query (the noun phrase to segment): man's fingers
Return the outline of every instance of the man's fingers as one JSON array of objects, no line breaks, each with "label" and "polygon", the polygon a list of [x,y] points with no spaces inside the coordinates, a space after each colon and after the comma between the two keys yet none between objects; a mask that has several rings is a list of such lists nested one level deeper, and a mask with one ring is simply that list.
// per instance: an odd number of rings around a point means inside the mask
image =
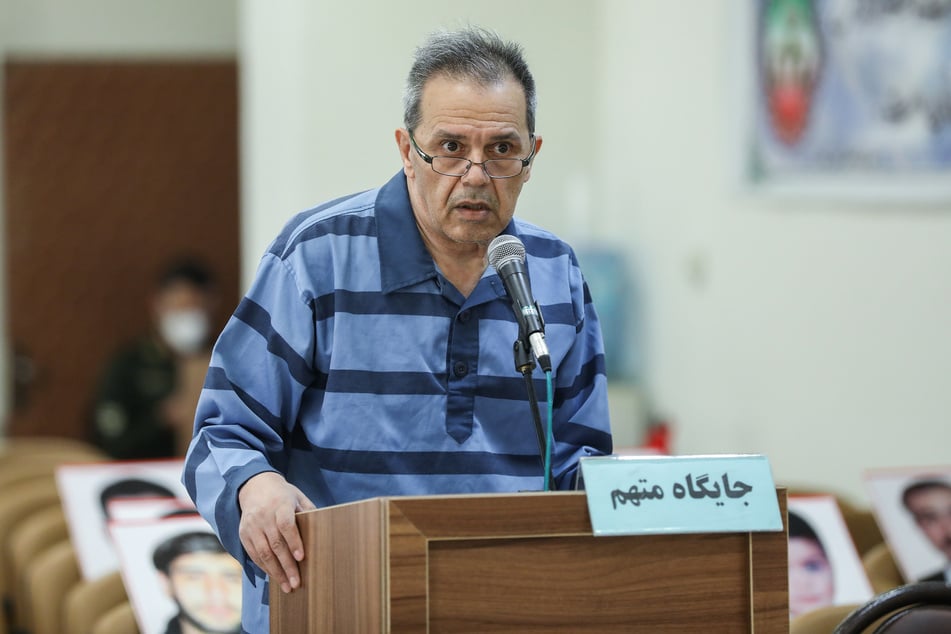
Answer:
[{"label": "man's fingers", "polygon": [[303,560],[304,552],[302,539],[299,532],[294,514],[277,518],[277,527],[295,562]]},{"label": "man's fingers", "polygon": [[287,520],[274,520],[270,527],[256,530],[252,529],[242,536],[242,542],[251,559],[271,577],[272,582],[277,583],[286,593],[300,586],[300,576],[297,556],[303,557],[303,546],[292,515],[288,526]]},{"label": "man's fingers", "polygon": [[283,587],[289,582],[284,575],[283,569],[276,554],[272,551],[271,544],[266,535],[263,531],[254,531],[253,534],[246,537],[242,536],[242,543],[249,557],[266,573],[271,577],[273,581]]},{"label": "man's fingers", "polygon": [[241,541],[249,557],[268,574],[272,582],[278,584],[286,593],[300,586],[300,573],[298,564],[305,556],[303,543],[296,523],[295,512],[299,510],[309,510],[315,507],[300,490],[289,484],[277,473],[265,472],[249,479],[239,491],[239,502],[242,512],[239,528]]},{"label": "man's fingers", "polygon": [[270,540],[265,537],[263,541],[264,545],[258,549],[258,564],[269,576],[272,582],[278,584],[284,592],[289,592],[299,585],[299,575],[295,561],[290,555],[287,546],[280,537]]},{"label": "man's fingers", "polygon": [[[277,560],[276,564],[280,569],[281,587],[287,592],[298,587],[300,583],[297,561],[291,546],[287,543],[284,532],[275,531],[269,534],[270,551]],[[296,524],[293,531],[296,535]]]},{"label": "man's fingers", "polygon": [[298,511],[305,511],[316,510],[317,507],[311,502],[311,500],[301,493],[299,492],[297,508]]},{"label": "man's fingers", "polygon": [[291,588],[279,556],[273,551],[271,541],[263,530],[246,526],[239,530],[241,542],[251,560],[263,570],[270,577],[272,581],[287,591]]}]

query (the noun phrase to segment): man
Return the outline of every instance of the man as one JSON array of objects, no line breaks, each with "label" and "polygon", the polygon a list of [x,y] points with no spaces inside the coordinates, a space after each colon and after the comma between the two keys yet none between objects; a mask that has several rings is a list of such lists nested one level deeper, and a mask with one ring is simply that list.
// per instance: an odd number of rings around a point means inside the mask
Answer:
[{"label": "man", "polygon": [[160,274],[150,301],[151,317],[154,325],[150,332],[120,349],[109,362],[100,379],[95,400],[91,433],[92,441],[113,458],[131,460],[183,456],[188,443],[178,441],[182,427],[187,425],[187,436],[190,441],[196,399],[202,380],[190,378],[188,370],[196,360],[207,368],[211,328],[211,314],[215,293],[212,275],[201,262],[188,258],[173,262]]},{"label": "man", "polygon": [[165,634],[238,634],[241,624],[241,565],[224,550],[217,538],[210,532],[189,532],[176,535],[161,543],[153,553],[153,563],[161,577],[166,591],[178,607],[178,613],[168,622]]},{"label": "man", "polygon": [[905,488],[902,497],[903,505],[911,514],[920,529],[936,549],[944,555],[945,563],[943,569],[924,577],[919,581],[943,581],[951,583],[951,484],[941,480],[929,479],[916,482]]},{"label": "man", "polygon": [[[261,261],[256,280],[217,342],[196,416],[196,430],[182,479],[204,517],[214,526],[227,550],[246,563],[243,627],[250,632],[268,631],[267,594],[270,581],[287,593],[301,584],[298,563],[305,557],[294,512],[378,496],[540,490],[545,481],[525,383],[514,367],[513,343],[520,337],[511,303],[497,273],[485,263],[488,243],[501,233],[516,235],[525,243],[534,294],[546,322],[554,385],[552,473],[558,488],[571,488],[581,456],[611,453],[602,339],[598,321],[572,250],[552,234],[513,218],[516,202],[543,141],[535,132],[535,85],[519,48],[480,28],[435,35],[417,51],[404,96],[404,127],[394,133],[404,169],[381,188],[329,202],[292,220]],[[546,382],[539,366],[534,376],[540,402],[546,401]]]}]

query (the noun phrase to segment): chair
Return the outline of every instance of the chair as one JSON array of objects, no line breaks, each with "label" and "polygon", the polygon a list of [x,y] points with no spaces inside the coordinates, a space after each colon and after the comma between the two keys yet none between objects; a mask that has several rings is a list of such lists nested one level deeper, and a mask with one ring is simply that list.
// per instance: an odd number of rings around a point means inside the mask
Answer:
[{"label": "chair", "polygon": [[113,608],[129,601],[120,572],[116,571],[90,581],[83,581],[69,589],[64,602],[64,634],[89,634],[94,628],[96,622]]},{"label": "chair", "polygon": [[872,511],[868,509],[860,508],[840,499],[838,503],[845,523],[855,546],[860,556],[864,556],[870,549],[883,542],[884,538]]},{"label": "chair", "polygon": [[87,442],[67,437],[51,436],[18,436],[12,437],[0,438],[0,460],[8,456],[27,454],[37,455],[47,453],[56,453],[80,455],[97,455],[101,458],[105,455],[100,449]]},{"label": "chair", "polygon": [[69,537],[65,515],[61,506],[55,505],[38,510],[24,519],[16,526],[11,534],[4,554],[12,569],[12,582],[11,591],[14,625],[28,632],[31,628],[29,611],[26,609],[25,572],[29,566],[44,550]]},{"label": "chair", "polygon": [[828,634],[846,617],[860,606],[856,604],[838,605],[822,607],[801,615],[792,619],[790,623],[790,634]]},{"label": "chair", "polygon": [[94,446],[70,439],[52,438],[16,438],[12,439],[0,439],[0,471],[25,465],[47,465],[52,472],[58,464],[73,463],[101,462],[110,460],[109,456]]},{"label": "chair", "polygon": [[96,621],[89,634],[139,634],[139,630],[131,604],[126,602],[113,608]]},{"label": "chair", "polygon": [[883,542],[870,549],[861,559],[874,592],[880,594],[905,584],[905,580],[896,563],[890,549],[887,544]]},{"label": "chair", "polygon": [[846,617],[834,630],[832,634],[860,634],[864,632],[877,621],[884,619],[872,634],[946,634],[951,631],[951,585],[940,582],[919,582],[898,587],[878,595]]},{"label": "chair", "polygon": [[13,481],[34,475],[47,474],[54,475],[58,466],[65,464],[90,463],[104,462],[109,459],[96,454],[55,451],[47,451],[39,453],[16,453],[12,455],[0,453],[0,482]]},{"label": "chair", "polygon": [[25,458],[10,461],[0,462],[0,490],[7,491],[9,486],[15,485],[20,482],[41,478],[49,478],[55,476],[55,465],[46,462],[42,460],[33,461]]},{"label": "chair", "polygon": [[12,562],[5,556],[8,551],[8,543],[11,535],[19,523],[32,514],[44,508],[61,505],[56,484],[52,476],[7,485],[0,500],[0,552],[4,555],[0,561],[0,597],[3,601],[4,615],[9,616],[12,610],[12,594],[16,581],[14,577]]},{"label": "chair", "polygon": [[936,605],[905,609],[889,617],[876,631],[882,634],[947,634],[951,629],[951,606],[945,605]]},{"label": "chair", "polygon": [[26,602],[33,634],[63,634],[63,602],[70,588],[80,582],[80,571],[74,548],[68,540],[63,540],[43,552],[29,567],[25,572],[27,597]]}]

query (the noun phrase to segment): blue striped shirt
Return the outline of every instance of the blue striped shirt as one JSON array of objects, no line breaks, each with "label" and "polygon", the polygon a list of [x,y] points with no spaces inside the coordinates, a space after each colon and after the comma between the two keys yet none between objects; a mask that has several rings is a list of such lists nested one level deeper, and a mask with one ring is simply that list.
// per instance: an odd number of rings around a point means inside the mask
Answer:
[{"label": "blue striped shirt", "polygon": [[[524,378],[515,368],[513,345],[519,334],[512,306],[498,275],[488,266],[471,295],[465,297],[440,274],[422,241],[409,201],[405,177],[400,172],[383,187],[330,202],[294,217],[262,258],[256,279],[217,341],[196,414],[195,435],[187,457],[183,480],[198,509],[216,530],[224,546],[245,564],[244,627],[249,632],[267,632],[267,586],[262,572],[244,554],[238,535],[237,490],[248,478],[267,470],[279,471],[319,507],[379,496],[542,490],[542,465]],[[505,230],[524,242],[533,291],[542,311],[553,367],[553,472],[558,488],[570,488],[581,456],[611,453],[602,338],[598,320],[573,251],[550,233],[514,218]],[[537,367],[532,379],[545,421],[547,390],[544,374]]]}]

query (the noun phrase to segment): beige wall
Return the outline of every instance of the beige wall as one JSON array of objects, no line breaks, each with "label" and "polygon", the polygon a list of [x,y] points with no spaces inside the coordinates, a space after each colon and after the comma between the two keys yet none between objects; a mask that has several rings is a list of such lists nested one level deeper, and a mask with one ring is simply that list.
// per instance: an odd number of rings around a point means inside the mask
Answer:
[{"label": "beige wall", "polygon": [[951,276],[951,202],[916,205],[769,197],[736,186],[742,58],[737,53],[737,0],[679,3],[660,0],[575,2],[569,0],[485,1],[466,7],[428,0],[397,4],[384,0],[338,3],[286,0],[280,3],[244,2],[36,2],[0,0],[0,24],[26,23],[27,31],[0,30],[0,48],[145,53],[194,49],[219,52],[239,48],[242,62],[243,277],[247,283],[265,246],[293,213],[327,198],[378,184],[400,168],[391,132],[400,124],[400,91],[413,46],[433,27],[469,21],[486,24],[523,43],[540,85],[539,129],[546,141],[518,212],[576,242],[596,238],[625,246],[641,290],[636,299],[644,325],[645,383],[654,406],[676,424],[676,448],[682,452],[761,452],[769,455],[778,481],[831,485],[862,499],[861,470],[882,465],[946,463],[950,443],[951,377]]},{"label": "beige wall", "polygon": [[295,10],[277,14],[251,1],[242,5],[243,50],[251,56],[245,69],[246,128],[245,215],[246,280],[267,243],[290,213],[327,197],[375,185],[398,169],[391,130],[399,124],[399,91],[411,48],[430,27],[466,19],[487,24],[523,42],[540,84],[539,128],[547,142],[518,212],[579,242],[593,237],[626,246],[641,292],[637,298],[645,328],[646,387],[654,406],[676,424],[676,449],[685,452],[762,452],[770,456],[778,481],[808,484],[830,483],[862,499],[861,470],[872,466],[945,462],[951,438],[946,412],[951,411],[951,357],[949,281],[941,272],[951,268],[951,205],[862,204],[824,199],[777,198],[743,190],[735,177],[741,139],[742,58],[737,46],[741,13],[735,0],[677,4],[661,0],[578,2],[484,2],[465,10],[433,1],[400,5],[374,0],[353,11],[348,6],[298,3]]},{"label": "beige wall", "polygon": [[679,424],[677,448],[685,452],[762,452],[770,457],[776,477],[788,482],[827,483],[862,497],[861,473],[867,466],[948,464],[951,441],[951,336],[951,200],[931,204],[899,203],[863,204],[826,199],[778,198],[741,190],[733,178],[739,145],[737,73],[743,69],[734,44],[739,36],[735,0],[695,3],[605,1],[600,37],[605,46],[602,69],[614,80],[599,82],[602,132],[615,143],[601,142],[607,159],[613,147],[629,149],[632,160],[605,162],[602,196],[619,204],[606,206],[600,224],[625,228],[645,287],[649,390],[659,407]]},{"label": "beige wall", "polygon": [[597,65],[597,3],[490,0],[471,4],[464,10],[455,4],[431,0],[403,3],[369,0],[358,3],[291,2],[295,10],[273,11],[271,5],[250,0],[241,5],[244,129],[245,277],[249,280],[259,256],[291,215],[323,200],[382,184],[401,168],[393,132],[402,125],[401,93],[414,47],[434,28],[472,23],[489,26],[522,43],[535,72],[540,101],[537,128],[545,141],[530,183],[525,187],[518,214],[559,230],[569,224],[567,201],[579,187],[591,190],[597,175],[593,109],[596,97],[594,70]]}]

